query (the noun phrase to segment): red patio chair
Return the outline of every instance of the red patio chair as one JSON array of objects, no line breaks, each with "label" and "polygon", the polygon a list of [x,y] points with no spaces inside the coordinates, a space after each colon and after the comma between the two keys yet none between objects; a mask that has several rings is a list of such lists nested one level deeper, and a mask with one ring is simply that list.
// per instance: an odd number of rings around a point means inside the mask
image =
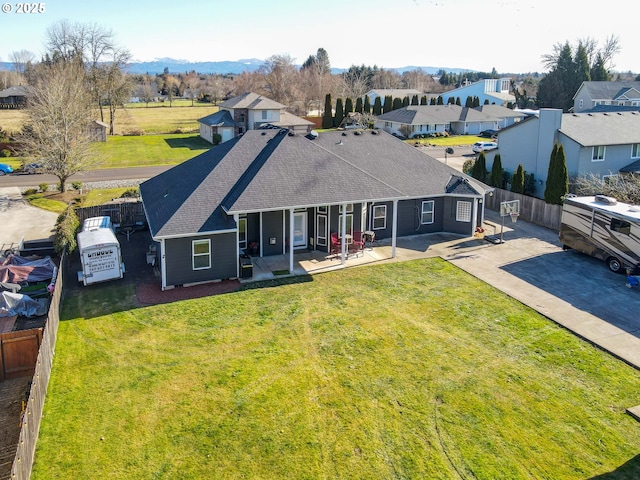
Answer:
[{"label": "red patio chair", "polygon": [[358,255],[359,253],[364,251],[364,244],[363,235],[361,231],[354,231],[352,235],[352,242],[350,248],[351,253]]},{"label": "red patio chair", "polygon": [[340,240],[337,234],[338,233],[331,233],[331,248],[330,252],[331,254],[340,255],[342,251],[342,248]]}]

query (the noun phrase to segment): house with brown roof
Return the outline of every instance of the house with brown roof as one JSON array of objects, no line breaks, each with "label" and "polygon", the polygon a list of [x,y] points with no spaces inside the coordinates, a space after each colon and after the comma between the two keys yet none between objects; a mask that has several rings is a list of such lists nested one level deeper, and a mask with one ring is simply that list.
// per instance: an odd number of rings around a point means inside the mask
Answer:
[{"label": "house with brown roof", "polygon": [[215,143],[214,134],[220,135],[222,143],[227,141],[250,130],[255,130],[263,128],[286,128],[298,133],[305,134],[312,130],[313,123],[287,112],[284,105],[261,95],[249,92],[243,94],[225,101],[219,104],[219,111],[198,120],[200,137],[211,143]]},{"label": "house with brown roof", "polygon": [[317,135],[300,135],[288,129],[248,130],[244,135],[229,140],[142,183],[140,192],[152,238],[157,244],[162,289],[240,277],[239,255],[251,245],[256,256],[288,255],[291,266],[296,252],[312,250],[331,254],[331,236],[346,245],[348,236],[365,231],[374,232],[377,239],[390,239],[394,251],[397,237],[438,232],[451,232],[471,236],[484,219],[484,196],[491,188],[382,131],[374,130],[357,130],[324,132]]}]

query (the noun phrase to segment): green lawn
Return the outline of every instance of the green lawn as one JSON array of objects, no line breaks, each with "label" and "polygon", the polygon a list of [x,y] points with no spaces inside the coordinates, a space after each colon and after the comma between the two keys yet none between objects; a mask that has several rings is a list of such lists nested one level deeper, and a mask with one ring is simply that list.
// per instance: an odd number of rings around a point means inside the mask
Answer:
[{"label": "green lawn", "polygon": [[210,149],[212,145],[201,138],[196,134],[165,134],[161,135],[127,136],[109,136],[106,142],[93,144],[100,163],[99,168],[117,168],[177,164],[194,157]]},{"label": "green lawn", "polygon": [[66,297],[32,478],[193,479],[460,479],[586,479],[614,471],[608,478],[639,478],[640,464],[637,460],[640,429],[624,408],[640,403],[640,373],[580,339],[526,307],[438,258],[358,268],[258,285],[239,292],[154,307],[134,308],[134,288],[117,282],[92,287]]}]

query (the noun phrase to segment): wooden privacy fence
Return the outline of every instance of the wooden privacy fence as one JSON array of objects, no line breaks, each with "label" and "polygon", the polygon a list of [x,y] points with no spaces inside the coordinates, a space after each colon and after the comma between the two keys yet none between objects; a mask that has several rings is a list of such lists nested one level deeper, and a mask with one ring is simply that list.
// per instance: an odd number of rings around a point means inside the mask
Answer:
[{"label": "wooden privacy fence", "polygon": [[520,200],[520,214],[519,219],[557,231],[559,232],[562,209],[562,205],[553,205],[547,204],[544,200],[496,188],[492,196],[485,196],[485,207],[499,212],[501,202],[516,200]]},{"label": "wooden privacy fence", "polygon": [[76,214],[79,219],[81,226],[86,218],[102,216],[109,216],[113,225],[130,226],[142,223],[146,224],[146,218],[143,207],[142,202],[138,201],[132,202],[124,202],[87,207],[76,208]]},{"label": "wooden privacy fence", "polygon": [[47,320],[43,331],[28,400],[21,423],[21,428],[16,455],[14,459],[10,479],[15,480],[29,480],[33,464],[35,451],[43,410],[44,403],[52,366],[59,322],[59,315],[62,292],[64,263],[67,257],[63,254],[56,279],[56,287],[52,296]]},{"label": "wooden privacy fence", "polygon": [[35,367],[39,349],[42,339],[42,328],[36,328],[34,329],[24,330],[0,334],[0,381],[33,375],[35,371]]}]

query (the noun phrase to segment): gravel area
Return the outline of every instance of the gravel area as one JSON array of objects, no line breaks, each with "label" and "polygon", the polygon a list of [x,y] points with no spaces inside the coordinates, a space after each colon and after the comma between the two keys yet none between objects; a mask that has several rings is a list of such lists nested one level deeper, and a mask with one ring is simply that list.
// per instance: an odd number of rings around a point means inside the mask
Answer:
[{"label": "gravel area", "polygon": [[[83,182],[82,185],[84,189],[88,188],[89,190],[118,188],[129,187],[138,187],[139,184],[147,180],[146,178],[142,179],[113,180],[94,182]],[[39,188],[39,184],[36,185],[20,187],[21,194],[27,190]],[[54,189],[58,186],[55,184],[49,184],[50,189]],[[70,181],[67,185],[68,190],[71,186],[71,182]]]}]

